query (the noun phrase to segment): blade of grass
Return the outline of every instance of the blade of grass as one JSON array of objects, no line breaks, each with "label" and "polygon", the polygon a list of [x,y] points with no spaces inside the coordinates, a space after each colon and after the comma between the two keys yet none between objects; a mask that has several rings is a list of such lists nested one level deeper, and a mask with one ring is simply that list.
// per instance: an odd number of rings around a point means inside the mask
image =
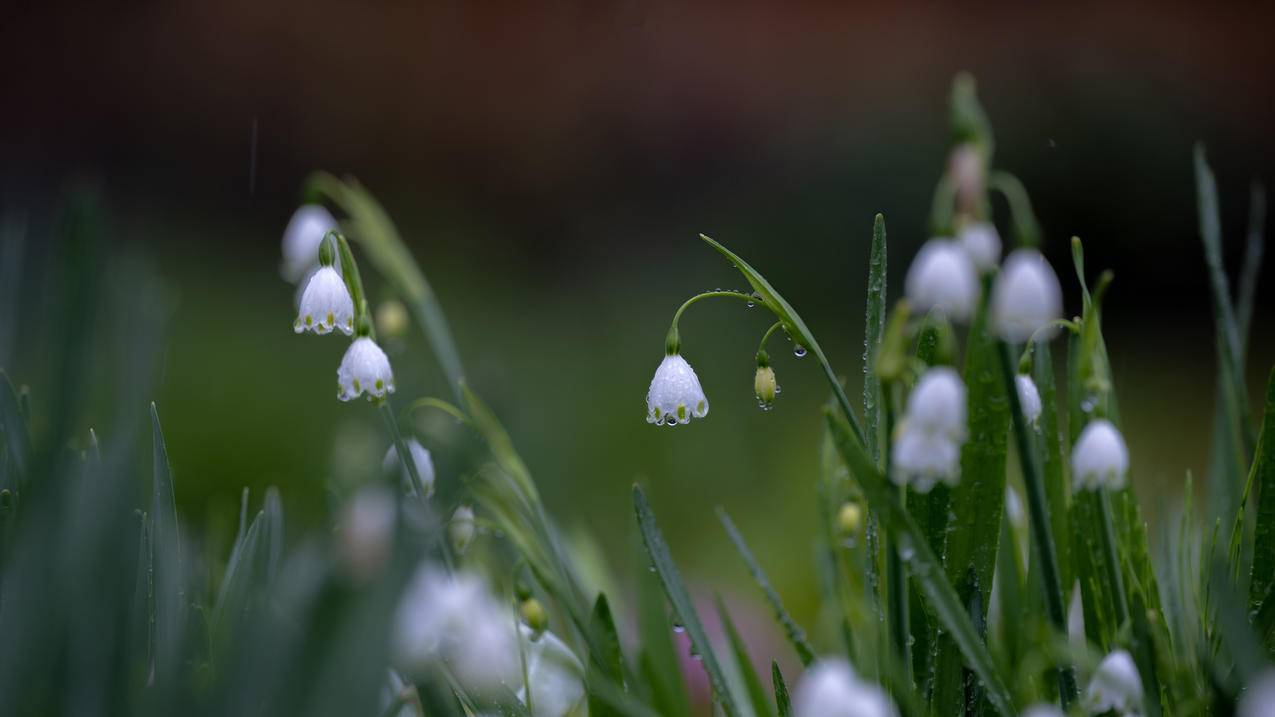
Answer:
[{"label": "blade of grass", "polygon": [[598,717],[607,717],[623,714],[599,694],[603,691],[598,684],[602,682],[608,682],[618,690],[622,690],[623,680],[623,658],[620,642],[606,596],[600,593],[595,602],[590,622],[590,631],[594,634],[596,642],[604,647],[604,651],[599,660],[589,662],[587,669],[589,714]]},{"label": "blade of grass", "polygon": [[25,483],[30,459],[30,441],[26,424],[19,405],[17,394],[9,377],[4,371],[0,369],[0,432],[3,433],[8,456],[17,474],[11,485],[4,485],[0,488],[8,488],[16,494]]},{"label": "blade of grass", "polygon": [[788,689],[780,668],[778,662],[772,660],[772,681],[776,705],[776,709],[778,717],[791,717],[792,711],[791,703]]},{"label": "blade of grass", "polygon": [[663,584],[666,595],[685,628],[693,648],[699,656],[717,699],[727,717],[738,717],[741,713],[735,705],[722,670],[688,592],[673,561],[668,547],[656,523],[655,517],[640,486],[635,485],[633,491],[636,516],[647,552]]},{"label": "blade of grass", "polygon": [[808,665],[814,660],[815,654],[813,648],[807,640],[805,632],[786,610],[779,595],[769,581],[763,569],[754,556],[724,508],[718,507],[717,512],[719,519],[736,550],[744,561],[754,581],[762,591],[773,611],[776,621],[782,626],[789,641],[794,648],[803,665]]},{"label": "blade of grass", "polygon": [[1258,181],[1253,181],[1250,190],[1250,212],[1247,239],[1240,277],[1236,313],[1241,363],[1246,355],[1250,329],[1254,308],[1258,276],[1264,252],[1266,207],[1266,195],[1264,186]]},{"label": "blade of grass", "polygon": [[150,534],[152,576],[154,596],[152,620],[153,627],[155,684],[171,690],[180,678],[180,645],[186,610],[181,543],[175,504],[175,496],[170,463],[156,407],[152,402],[150,409],[153,433],[153,490],[150,516],[152,523]]},{"label": "blade of grass", "polygon": [[775,713],[771,708],[769,699],[750,660],[747,646],[740,636],[719,594],[714,594],[715,604],[719,619],[728,640],[736,667],[741,678],[756,717],[770,717]]},{"label": "blade of grass", "polygon": [[867,295],[863,365],[864,369],[863,403],[864,407],[864,425],[867,451],[872,460],[880,465],[881,455],[880,415],[882,399],[880,381],[876,372],[877,355],[885,328],[887,283],[886,279],[887,257],[886,233],[883,215],[877,214],[875,218],[869,260],[868,290]]},{"label": "blade of grass", "polygon": [[1254,537],[1252,570],[1248,597],[1251,610],[1261,608],[1275,585],[1275,370],[1272,370],[1268,383],[1265,401],[1264,413],[1257,451],[1251,471],[1251,481],[1257,491],[1257,505]]}]

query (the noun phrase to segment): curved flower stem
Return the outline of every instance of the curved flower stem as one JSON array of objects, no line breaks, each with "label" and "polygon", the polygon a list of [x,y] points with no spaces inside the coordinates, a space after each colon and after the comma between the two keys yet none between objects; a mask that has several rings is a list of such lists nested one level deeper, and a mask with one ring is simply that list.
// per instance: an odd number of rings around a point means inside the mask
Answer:
[{"label": "curved flower stem", "polygon": [[454,405],[444,400],[432,397],[424,397],[413,402],[401,410],[399,415],[399,419],[407,419],[417,410],[425,408],[432,408],[447,414],[464,425],[471,425],[469,417],[460,409]]},{"label": "curved flower stem", "polygon": [[[1019,397],[1016,383],[1012,349],[1008,343],[1001,341],[1001,361],[1016,443],[1028,502],[1031,530],[1041,561],[1041,573],[1047,610],[1051,621],[1060,634],[1066,634],[1066,607],[1063,597],[1060,572],[1048,509],[1044,482],[1037,464],[1036,453]],[[1078,696],[1073,667],[1061,666],[1058,673],[1059,686],[1063,709],[1067,709]]]},{"label": "curved flower stem", "polygon": [[767,360],[766,362],[768,365],[768,355],[766,351],[766,346],[769,339],[775,331],[783,326],[783,321],[777,321],[768,328],[760,340],[757,353],[757,357],[760,365],[764,356]]},{"label": "curved flower stem", "polygon": [[732,290],[717,290],[699,294],[689,298],[678,308],[673,317],[666,341],[666,354],[671,355],[678,353],[680,346],[680,337],[678,331],[678,324],[683,313],[693,304],[703,299],[721,297],[728,297],[743,300],[751,304],[759,303],[759,299],[755,296]]},{"label": "curved flower stem", "polygon": [[342,276],[350,292],[356,314],[356,325],[359,336],[367,336],[375,341],[375,332],[364,290],[360,272],[346,237],[339,231],[331,230],[324,239],[331,238],[336,244],[342,268]]}]

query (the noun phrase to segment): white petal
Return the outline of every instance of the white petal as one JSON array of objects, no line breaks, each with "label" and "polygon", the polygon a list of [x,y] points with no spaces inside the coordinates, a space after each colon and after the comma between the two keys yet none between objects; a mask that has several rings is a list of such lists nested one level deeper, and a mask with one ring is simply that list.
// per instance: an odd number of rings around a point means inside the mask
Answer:
[{"label": "white petal", "polygon": [[1091,489],[1102,487],[1117,490],[1125,487],[1129,461],[1128,449],[1120,433],[1111,422],[1104,419],[1096,419],[1087,424],[1077,440],[1072,453],[1072,465],[1073,485],[1076,490]]},{"label": "white petal", "polygon": [[942,435],[914,428],[910,423],[905,423],[894,441],[891,452],[891,480],[900,485],[909,485],[919,492],[926,493],[939,481],[954,485],[960,480],[960,447],[952,440]]},{"label": "white petal", "polygon": [[818,661],[802,676],[793,694],[793,717],[895,717],[898,713],[888,696],[879,686],[860,680],[854,672],[849,663],[840,658],[826,658]]},{"label": "white petal", "polygon": [[[532,717],[565,717],[582,704],[585,696],[584,681],[584,668],[580,661],[557,636],[547,631],[536,637],[531,629],[524,625],[519,628],[527,663],[528,681],[531,685]],[[519,699],[526,703],[525,685],[518,693]]]},{"label": "white petal", "polygon": [[1030,376],[1019,374],[1014,377],[1020,404],[1024,417],[1031,426],[1036,426],[1042,411],[1041,399],[1036,385]]},{"label": "white petal", "polygon": [[980,291],[976,269],[968,254],[954,241],[943,239],[931,239],[922,246],[912,263],[905,278],[905,295],[915,310],[927,311],[933,308],[943,311],[948,317],[958,321],[967,320],[972,313]]},{"label": "white petal", "polygon": [[647,422],[666,425],[688,424],[692,418],[702,418],[708,414],[709,404],[693,369],[685,359],[678,354],[665,356],[654,374],[647,396]]},{"label": "white petal", "polygon": [[1099,665],[1092,678],[1086,691],[1084,700],[1085,708],[1095,715],[1111,710],[1124,714],[1136,713],[1140,711],[1143,693],[1142,684],[1136,667],[1129,653],[1123,650],[1116,650],[1106,656]]},{"label": "white petal", "polygon": [[969,256],[978,270],[982,272],[988,272],[995,269],[1000,259],[1002,244],[995,225],[989,222],[977,222],[968,224],[962,228],[958,236],[958,241],[961,247]]},{"label": "white petal", "polygon": [[333,267],[322,267],[312,274],[308,280],[300,301],[298,316],[294,324],[295,333],[311,331],[317,334],[326,334],[335,329],[350,335],[353,330],[353,302],[343,279]]},{"label": "white petal", "polygon": [[320,244],[328,232],[338,228],[337,222],[325,208],[319,205],[308,204],[300,207],[293,214],[285,230],[282,242],[282,255],[281,274],[287,281],[295,283],[302,278],[310,268],[318,265]]},{"label": "white petal", "polygon": [[1033,334],[1061,316],[1062,306],[1061,291],[1057,277],[1049,263],[1039,252],[1029,249],[1017,249],[1008,256],[993,286],[991,310],[992,321],[999,335],[1007,341],[1022,343],[1030,339]]},{"label": "white petal", "polygon": [[1066,714],[1058,706],[1047,703],[1038,703],[1030,706],[1020,713],[1020,717],[1066,717]]},{"label": "white petal", "polygon": [[953,368],[940,366],[928,369],[921,377],[909,396],[907,406],[907,420],[914,429],[935,433],[958,442],[963,442],[967,432],[967,391],[959,375]]},{"label": "white petal", "polygon": [[1275,714],[1275,668],[1267,668],[1259,674],[1256,679],[1247,685],[1238,705],[1236,717],[1269,717]]},{"label": "white petal", "polygon": [[[410,455],[426,491],[426,498],[432,497],[434,491],[435,477],[435,470],[430,452],[415,438],[406,439]],[[398,470],[403,484],[408,487],[415,493],[415,486],[407,469],[399,460],[396,446],[391,445],[384,456],[382,466],[383,472],[388,474]]]}]

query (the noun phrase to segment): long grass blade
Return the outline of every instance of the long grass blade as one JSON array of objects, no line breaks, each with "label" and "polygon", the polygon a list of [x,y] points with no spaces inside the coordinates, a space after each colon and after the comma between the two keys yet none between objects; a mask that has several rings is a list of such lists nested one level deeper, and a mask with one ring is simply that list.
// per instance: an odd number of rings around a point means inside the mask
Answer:
[{"label": "long grass blade", "polygon": [[871,458],[879,464],[881,460],[881,449],[880,420],[882,399],[880,381],[876,372],[877,355],[885,328],[887,283],[886,277],[887,261],[887,245],[884,218],[881,213],[875,216],[869,260],[868,288],[865,317],[863,406],[866,447]]},{"label": "long grass blade", "polygon": [[769,698],[751,662],[747,646],[739,634],[720,595],[715,595],[715,604],[719,619],[727,638],[735,664],[756,717],[771,717],[775,713],[771,708]]},{"label": "long grass blade", "polygon": [[776,704],[776,708],[778,717],[790,717],[792,712],[791,702],[787,686],[779,665],[777,661],[772,661],[772,681]]},{"label": "long grass blade", "polygon": [[1253,549],[1253,558],[1249,594],[1250,609],[1264,608],[1275,584],[1275,370],[1273,370],[1268,383],[1265,401],[1264,413],[1257,451],[1252,468],[1250,480],[1258,493]]},{"label": "long grass blade", "polygon": [[154,596],[152,621],[153,627],[155,684],[171,690],[179,678],[181,668],[180,647],[186,612],[186,603],[181,541],[176,511],[174,487],[169,459],[155,403],[150,406],[153,434],[153,487],[150,517],[152,522],[150,534],[151,564]]},{"label": "long grass blade", "polygon": [[0,369],[0,430],[3,434],[8,456],[16,473],[10,485],[0,485],[0,488],[7,488],[16,493],[25,483],[30,461],[30,441],[27,426],[20,407],[17,394],[7,373]]}]

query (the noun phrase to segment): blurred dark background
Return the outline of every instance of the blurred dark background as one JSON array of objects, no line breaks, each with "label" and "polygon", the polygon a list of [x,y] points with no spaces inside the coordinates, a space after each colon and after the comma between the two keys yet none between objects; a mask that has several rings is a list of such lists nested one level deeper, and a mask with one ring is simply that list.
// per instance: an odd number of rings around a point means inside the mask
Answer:
[{"label": "blurred dark background", "polygon": [[[370,406],[336,402],[332,378],[345,342],[291,333],[293,288],[278,277],[279,240],[307,173],[318,168],[355,176],[379,196],[410,243],[452,321],[472,382],[504,419],[564,527],[592,535],[623,565],[632,531],[629,485],[644,480],[680,560],[694,574],[739,585],[746,580],[710,510],[726,505],[799,614],[814,608],[811,538],[823,383],[812,360],[778,358],[782,398],[772,413],[758,411],[751,393],[752,353],[766,322],[736,305],[699,304],[683,322],[684,353],[697,369],[713,405],[709,419],[672,431],[643,423],[643,399],[673,309],[695,291],[743,284],[695,235],[703,230],[758,265],[803,314],[840,370],[858,384],[868,241],[874,212],[885,212],[890,238],[892,295],[925,231],[931,193],[946,158],[948,90],[957,71],[972,71],[997,135],[995,163],[1024,180],[1046,233],[1047,251],[1067,286],[1069,311],[1078,311],[1066,239],[1084,238],[1091,271],[1115,269],[1106,325],[1138,484],[1149,514],[1176,500],[1188,470],[1204,475],[1213,395],[1213,331],[1196,218],[1190,147],[1204,140],[1219,180],[1229,265],[1239,267],[1252,179],[1275,176],[1275,6],[1094,4],[1057,9],[1016,4],[829,7],[818,4],[555,3],[550,5],[317,1],[292,5],[253,2],[5,3],[0,21],[0,212],[25,220],[25,250],[5,259],[19,267],[2,356],[16,382],[30,384],[38,415],[58,249],[51,240],[57,210],[70,188],[92,187],[102,199],[111,251],[160,275],[169,322],[154,392],[168,433],[180,509],[220,547],[229,544],[241,486],[280,485],[295,533],[326,525],[325,489],[347,461],[378,460],[386,445]],[[447,392],[421,339],[414,337],[391,353],[400,381],[396,404]],[[1268,281],[1259,287],[1248,378],[1256,397],[1275,355]],[[426,439],[439,461],[440,502],[453,501],[467,466],[445,430]],[[87,413],[83,422],[111,441],[113,412]],[[122,272],[105,282],[127,292],[130,279]]]}]

